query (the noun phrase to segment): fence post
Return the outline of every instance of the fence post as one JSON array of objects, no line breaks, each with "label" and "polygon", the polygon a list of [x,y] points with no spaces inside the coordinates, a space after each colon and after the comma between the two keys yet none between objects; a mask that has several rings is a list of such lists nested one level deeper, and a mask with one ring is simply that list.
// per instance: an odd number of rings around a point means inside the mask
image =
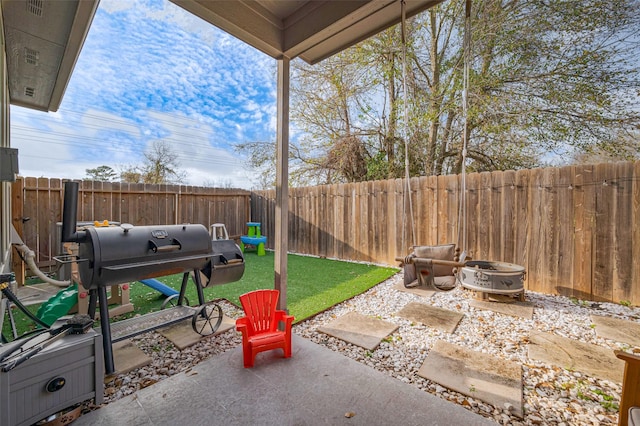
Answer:
[{"label": "fence post", "polygon": [[[24,188],[24,179],[19,176],[11,186],[11,212],[12,224],[16,232],[20,238],[23,238],[23,210]],[[25,264],[17,254],[12,252],[12,269],[15,273],[16,280],[19,285],[24,285],[25,281]]]}]

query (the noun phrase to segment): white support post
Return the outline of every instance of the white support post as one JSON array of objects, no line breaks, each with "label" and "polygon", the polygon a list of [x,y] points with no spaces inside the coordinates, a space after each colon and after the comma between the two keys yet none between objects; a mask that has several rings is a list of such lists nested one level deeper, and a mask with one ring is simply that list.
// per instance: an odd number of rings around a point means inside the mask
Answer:
[{"label": "white support post", "polygon": [[275,289],[280,291],[278,309],[287,311],[287,263],[288,241],[288,160],[289,138],[289,108],[290,58],[283,57],[277,61],[278,65],[277,88],[277,126],[276,181],[275,236],[274,240],[275,246]]}]

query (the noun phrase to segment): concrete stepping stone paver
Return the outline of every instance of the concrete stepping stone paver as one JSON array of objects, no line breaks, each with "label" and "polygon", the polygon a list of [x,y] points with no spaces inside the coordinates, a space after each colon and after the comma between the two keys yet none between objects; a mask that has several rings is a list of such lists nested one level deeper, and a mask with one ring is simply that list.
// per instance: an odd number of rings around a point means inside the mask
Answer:
[{"label": "concrete stepping stone paver", "polygon": [[374,350],[386,336],[396,331],[398,326],[389,322],[374,318],[354,312],[350,312],[323,326],[318,328],[318,331],[340,339],[369,350]]},{"label": "concrete stepping stone paver", "polygon": [[410,302],[399,311],[397,315],[403,318],[421,323],[447,333],[453,333],[464,315],[458,312],[416,302]]},{"label": "concrete stepping stone paver", "polygon": [[533,319],[534,306],[528,302],[520,302],[506,303],[486,301],[477,300],[473,300],[468,304],[472,307],[485,310],[490,310],[499,313],[511,316],[520,317],[526,319]]},{"label": "concrete stepping stone paver", "polygon": [[118,374],[124,374],[136,369],[150,364],[152,360],[145,352],[140,349],[129,339],[124,340],[112,344],[112,348],[114,361],[114,368]]},{"label": "concrete stepping stone paver", "polygon": [[624,362],[616,358],[613,350],[603,347],[578,341],[550,333],[534,331],[530,334],[528,348],[528,357],[533,360],[537,360],[551,364],[570,370],[574,370],[603,379],[621,383],[624,369]]},{"label": "concrete stepping stone paver", "polygon": [[463,394],[486,402],[500,408],[512,407],[511,414],[523,418],[522,373],[522,367],[519,363],[468,349],[439,339],[434,345],[417,374],[422,377],[440,384],[445,387]]},{"label": "concrete stepping stone paver", "polygon": [[[157,332],[172,342],[178,349],[182,350],[193,345],[201,340],[202,338],[223,333],[229,330],[235,326],[235,321],[224,314],[222,321],[215,333],[206,335],[202,335],[194,331],[190,320],[182,322],[157,330]],[[212,327],[208,327],[210,331]]]},{"label": "concrete stepping stone paver", "polygon": [[616,318],[595,315],[591,315],[591,320],[595,325],[595,333],[600,337],[640,347],[640,323],[633,321]]},{"label": "concrete stepping stone paver", "polygon": [[424,287],[419,287],[406,288],[403,283],[404,282],[399,282],[393,287],[397,290],[403,292],[414,294],[421,297],[430,298],[435,294],[435,291],[428,289]]}]

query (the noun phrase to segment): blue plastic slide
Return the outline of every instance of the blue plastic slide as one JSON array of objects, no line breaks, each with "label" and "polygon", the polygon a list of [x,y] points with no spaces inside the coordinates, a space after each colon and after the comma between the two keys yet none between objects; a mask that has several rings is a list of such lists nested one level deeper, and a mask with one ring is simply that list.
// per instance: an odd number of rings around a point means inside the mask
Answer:
[{"label": "blue plastic slide", "polygon": [[155,279],[145,279],[138,281],[145,285],[150,287],[168,297],[169,296],[178,295],[179,291],[176,290]]}]

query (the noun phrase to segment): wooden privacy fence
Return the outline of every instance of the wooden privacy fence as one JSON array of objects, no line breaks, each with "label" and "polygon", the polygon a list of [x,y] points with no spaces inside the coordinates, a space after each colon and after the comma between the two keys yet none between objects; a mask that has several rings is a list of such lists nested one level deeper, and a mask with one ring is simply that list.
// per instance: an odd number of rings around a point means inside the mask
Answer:
[{"label": "wooden privacy fence", "polygon": [[[397,265],[396,256],[404,257],[414,243],[412,235],[415,230],[415,245],[428,245],[454,242],[461,245],[463,231],[467,237],[467,247],[474,259],[507,262],[524,266],[527,271],[526,289],[549,294],[561,294],[589,300],[640,303],[640,161],[513,171],[467,174],[465,195],[467,215],[467,226],[460,226],[461,175],[411,178],[411,206],[405,181],[401,179],[289,189],[289,251],[333,258]],[[275,235],[275,191],[256,191],[251,196],[251,220],[261,222],[265,235]],[[275,242],[268,238],[268,246],[273,248]]]},{"label": "wooden privacy fence", "polygon": [[[473,174],[467,175],[465,198],[467,225],[461,226],[461,179],[459,175],[412,178],[410,182],[411,204],[406,183],[403,179],[289,189],[289,250],[293,252],[342,259],[397,265],[394,257],[406,255],[410,246],[455,242],[461,245],[463,232],[467,238],[466,247],[474,259],[508,262],[524,266],[527,271],[526,289],[543,293],[567,295],[589,300],[640,303],[640,162],[617,163]],[[262,222],[263,235],[275,235],[275,191],[249,191],[172,185],[152,185],[82,181],[80,185],[78,221],[107,220],[138,225],[189,223],[225,223],[230,236],[245,234],[247,220]],[[63,182],[58,179],[19,178],[13,185],[12,216],[14,226],[24,241],[37,255],[36,261],[42,268],[53,264],[52,257],[59,252],[59,223],[62,219]],[[267,247],[274,248],[274,239],[268,238]]]},{"label": "wooden privacy fence", "polygon": [[[135,184],[86,181],[80,181],[79,186],[77,218],[78,222],[108,221],[141,225],[154,225],[192,223],[199,223],[208,228],[212,223],[224,223],[230,236],[240,235],[246,232],[245,228],[250,216],[249,209],[250,192],[237,189],[224,189],[177,185]],[[63,195],[63,181],[59,179],[37,178],[18,178],[12,187],[12,223],[27,246],[36,253],[36,262],[40,268],[55,264],[52,257],[60,253],[60,223],[62,219]]]}]

